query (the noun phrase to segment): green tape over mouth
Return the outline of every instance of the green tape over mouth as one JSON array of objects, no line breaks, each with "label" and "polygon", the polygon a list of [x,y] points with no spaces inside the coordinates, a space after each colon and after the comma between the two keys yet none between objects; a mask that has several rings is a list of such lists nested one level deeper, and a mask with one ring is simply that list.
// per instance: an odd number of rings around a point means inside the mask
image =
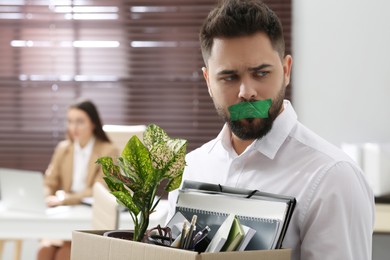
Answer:
[{"label": "green tape over mouth", "polygon": [[232,121],[236,121],[241,119],[256,118],[268,118],[268,113],[270,108],[272,104],[272,99],[267,99],[265,100],[261,100],[253,102],[242,102],[228,107],[228,109],[230,113],[230,120]]}]

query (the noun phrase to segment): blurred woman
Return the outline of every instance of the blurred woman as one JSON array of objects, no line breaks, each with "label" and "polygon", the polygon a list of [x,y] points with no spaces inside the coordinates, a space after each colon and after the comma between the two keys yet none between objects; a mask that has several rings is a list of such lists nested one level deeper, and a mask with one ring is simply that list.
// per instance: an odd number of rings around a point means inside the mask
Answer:
[{"label": "blurred woman", "polygon": [[[96,181],[104,182],[101,166],[95,163],[98,158],[105,156],[115,157],[119,155],[119,151],[111,142],[103,130],[101,121],[97,110],[94,104],[90,101],[83,101],[70,106],[67,112],[67,139],[59,143],[55,149],[52,159],[45,173],[45,180],[47,205],[51,207],[62,205],[70,205],[79,204],[83,198],[92,196],[92,186]],[[42,245],[38,253],[38,260],[49,260],[70,259],[70,241],[42,241]]]}]

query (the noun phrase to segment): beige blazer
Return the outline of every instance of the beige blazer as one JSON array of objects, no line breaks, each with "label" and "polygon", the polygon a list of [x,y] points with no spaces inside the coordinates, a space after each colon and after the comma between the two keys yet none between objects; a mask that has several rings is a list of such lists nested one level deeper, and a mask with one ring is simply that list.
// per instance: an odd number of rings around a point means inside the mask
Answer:
[{"label": "beige blazer", "polygon": [[69,140],[65,140],[59,143],[56,147],[50,163],[45,173],[45,177],[46,195],[54,195],[57,190],[64,190],[66,194],[63,203],[65,205],[79,204],[82,198],[92,196],[92,188],[94,183],[98,181],[104,183],[102,170],[100,165],[95,162],[99,157],[108,156],[113,157],[115,161],[119,154],[118,150],[112,143],[104,142],[96,139],[94,145],[88,167],[88,171],[86,181],[86,189],[81,192],[75,193],[71,193],[71,189],[73,176],[73,158],[74,144]]}]

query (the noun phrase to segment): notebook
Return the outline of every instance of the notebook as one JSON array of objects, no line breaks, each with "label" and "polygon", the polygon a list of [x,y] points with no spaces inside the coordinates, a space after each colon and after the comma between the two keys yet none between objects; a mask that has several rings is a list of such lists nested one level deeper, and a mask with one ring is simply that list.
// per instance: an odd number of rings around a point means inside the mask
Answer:
[{"label": "notebook", "polygon": [[[229,252],[232,251],[236,251],[241,242],[245,236],[245,234],[242,226],[239,220],[235,215],[234,219],[229,232],[228,237],[226,241],[221,250],[221,251],[225,251]],[[230,219],[228,218],[232,215],[229,215],[227,219]]]},{"label": "notebook", "polygon": [[274,249],[281,248],[283,239],[289,223],[296,201],[293,197],[235,188],[219,185],[190,181],[184,181],[182,189],[180,190],[175,210],[180,212],[187,218],[194,214],[198,214],[198,223],[201,225],[209,225],[214,234],[210,232],[210,238],[212,238],[218,228],[230,214],[235,214],[238,218],[240,223],[256,230],[256,232],[246,248],[246,250],[255,250]]},{"label": "notebook", "polygon": [[244,251],[251,240],[256,232],[256,230],[247,226],[241,224],[242,227],[245,235],[244,236],[243,240],[240,243],[236,251]]},{"label": "notebook", "polygon": [[221,251],[228,240],[230,231],[232,228],[233,223],[236,215],[230,214],[224,221],[218,229],[206,250],[206,252],[219,252]]},{"label": "notebook", "polygon": [[68,209],[68,206],[63,206],[51,208],[47,207],[45,202],[43,174],[41,172],[15,169],[0,168],[0,185],[1,201],[4,206],[8,209],[17,211],[49,215],[64,211]]}]

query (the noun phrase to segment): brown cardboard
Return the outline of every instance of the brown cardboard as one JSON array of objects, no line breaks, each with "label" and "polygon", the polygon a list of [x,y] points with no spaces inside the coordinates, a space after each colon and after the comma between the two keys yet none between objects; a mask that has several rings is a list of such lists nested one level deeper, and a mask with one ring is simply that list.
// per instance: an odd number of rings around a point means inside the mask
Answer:
[{"label": "brown cardboard", "polygon": [[291,260],[291,249],[269,250],[264,250],[237,252],[203,253],[199,254],[196,252],[136,242],[113,238],[102,236],[105,231],[73,231],[72,238],[71,260],[78,260],[92,259],[97,260],[121,260],[125,259],[144,260],[233,260],[237,259],[254,260]]}]

